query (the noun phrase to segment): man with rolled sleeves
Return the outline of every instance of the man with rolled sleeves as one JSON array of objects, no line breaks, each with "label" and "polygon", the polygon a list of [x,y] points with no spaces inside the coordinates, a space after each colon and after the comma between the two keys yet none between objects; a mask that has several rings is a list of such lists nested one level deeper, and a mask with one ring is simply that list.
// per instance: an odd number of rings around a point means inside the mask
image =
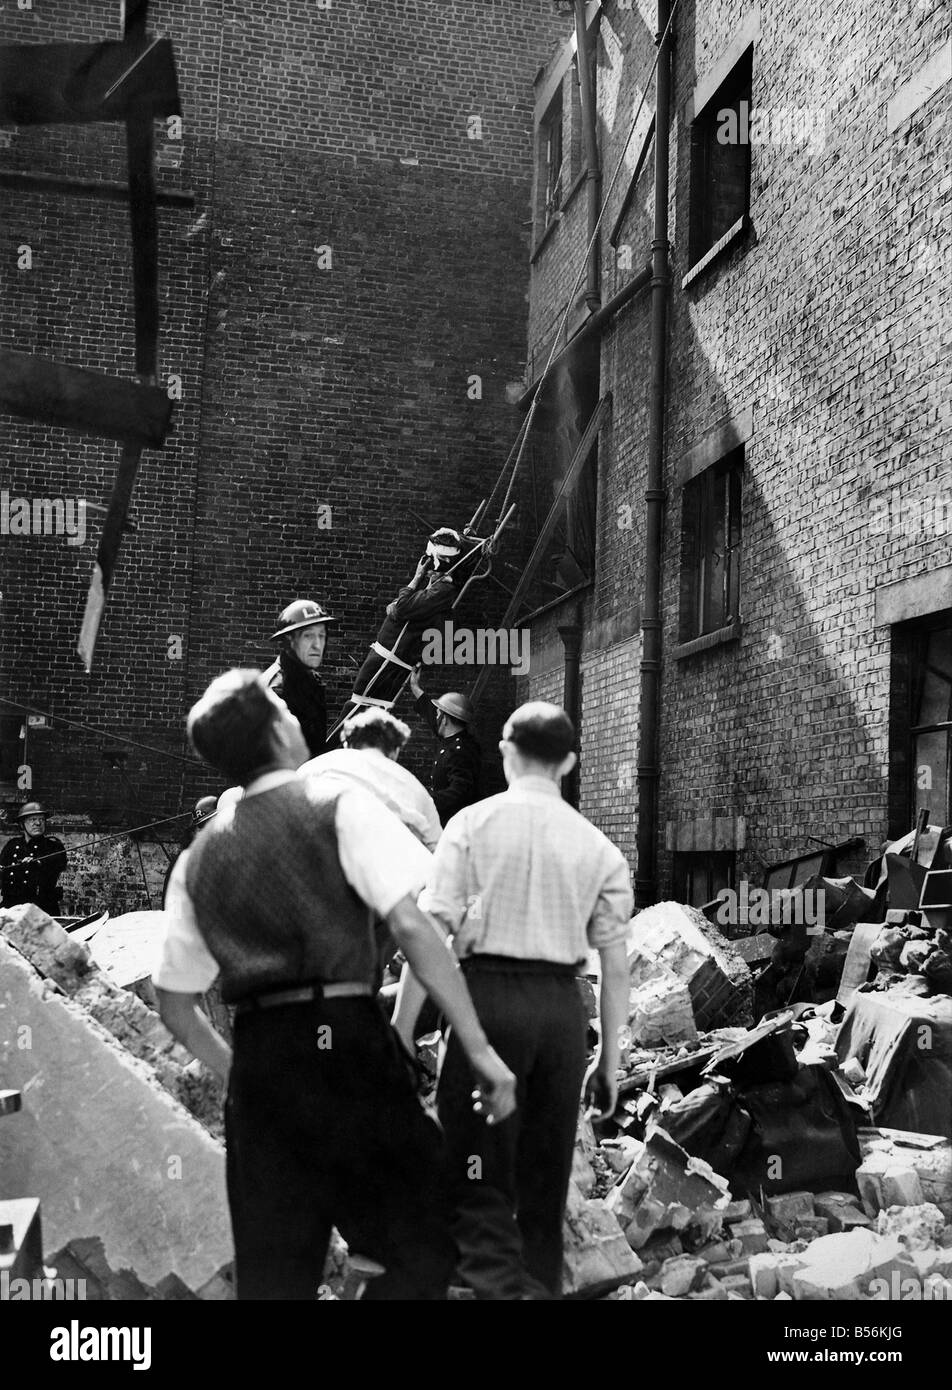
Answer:
[{"label": "man with rolled sleeves", "polygon": [[[487,1044],[462,978],[430,919],[415,904],[430,855],[398,820],[368,792],[296,775],[308,752],[298,723],[255,671],[232,671],[214,681],[189,714],[188,729],[195,750],[230,781],[244,784],[244,795],[220,811],[173,872],[166,907],[167,929],[155,980],[161,1016],[174,1036],[229,1083],[226,1110],[227,1183],[236,1253],[237,1296],[241,1299],[314,1299],[321,1279],[332,1225],[357,1234],[361,1250],[384,1265],[385,1273],[370,1282],[365,1297],[376,1299],[444,1298],[455,1257],[440,1201],[438,1128],[420,1105],[399,1045],[375,998],[381,940],[391,933],[425,986],[453,1022],[476,1079],[476,1108],[487,1125],[507,1118],[514,1106],[514,1077]],[[220,972],[224,1001],[235,1005],[234,1056],[199,1008],[199,998]]]},{"label": "man with rolled sleeves", "polygon": [[426,695],[420,682],[418,666],[410,677],[410,686],[417,710],[440,742],[432,767],[430,791],[443,827],[460,810],[478,800],[481,763],[480,745],[470,731],[475,715],[470,698],[459,692],[448,692],[433,700]]},{"label": "man with rolled sleeves", "polygon": [[620,850],[561,797],[560,782],[575,766],[575,728],[562,708],[536,701],[518,708],[506,723],[500,745],[508,790],[463,809],[444,831],[435,852],[429,885],[420,901],[451,936],[487,1036],[517,1077],[518,1111],[490,1133],[480,1133],[468,1120],[466,1098],[474,1080],[459,1039],[451,1031],[438,1087],[438,1110],[446,1134],[461,1276],[480,1299],[514,1300],[559,1297],[562,1268],[562,1225],[585,1069],[587,1017],[577,979],[591,949],[598,949],[601,964],[600,1051],[584,1083],[585,1095],[604,1118],[616,1105],[620,1031],[627,1024],[628,982],[626,939],[632,899],[628,866]]}]

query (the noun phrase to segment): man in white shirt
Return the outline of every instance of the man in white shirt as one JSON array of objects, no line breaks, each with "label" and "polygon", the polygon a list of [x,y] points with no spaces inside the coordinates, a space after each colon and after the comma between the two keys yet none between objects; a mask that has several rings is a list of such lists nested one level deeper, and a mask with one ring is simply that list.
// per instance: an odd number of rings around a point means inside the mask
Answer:
[{"label": "man in white shirt", "polygon": [[411,831],[428,850],[434,850],[441,832],[440,818],[433,799],[420,781],[397,761],[410,736],[410,728],[386,710],[370,707],[347,719],[342,726],[341,737],[343,748],[323,754],[304,763],[299,771],[301,776],[316,775],[335,777],[373,792]]},{"label": "man in white shirt", "polygon": [[[173,873],[166,905],[168,931],[154,978],[162,1018],[174,1036],[229,1083],[226,1110],[227,1179],[236,1253],[237,1294],[240,1299],[312,1299],[321,1280],[331,1226],[360,1231],[362,1250],[385,1265],[386,1273],[369,1283],[367,1298],[444,1298],[455,1257],[438,1196],[436,1127],[419,1105],[395,1036],[374,998],[381,936],[391,932],[422,982],[453,1023],[478,1079],[476,1107],[489,1125],[507,1117],[515,1106],[514,1077],[488,1045],[452,956],[415,902],[430,856],[397,819],[369,794],[296,776],[308,753],[297,721],[266,687],[259,672],[234,670],[214,681],[188,716],[192,746],[224,776],[245,786],[245,796],[219,813]],[[199,1008],[200,996],[220,974],[224,1001],[236,1005],[234,1055]]]}]

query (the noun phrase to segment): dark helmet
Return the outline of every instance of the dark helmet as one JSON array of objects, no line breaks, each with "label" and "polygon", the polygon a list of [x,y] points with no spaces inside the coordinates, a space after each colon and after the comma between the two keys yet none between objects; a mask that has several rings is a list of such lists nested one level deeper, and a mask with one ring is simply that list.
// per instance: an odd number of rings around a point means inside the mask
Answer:
[{"label": "dark helmet", "polygon": [[458,692],[449,692],[432,701],[435,708],[454,719],[468,725],[475,719],[475,713],[471,701],[466,695]]},{"label": "dark helmet", "polygon": [[310,600],[295,600],[281,611],[277,620],[278,628],[271,636],[271,641],[297,630],[313,625],[330,623],[338,620],[328,614],[321,604]]},{"label": "dark helmet", "polygon": [[217,798],[214,796],[205,796],[196,801],[192,814],[192,823],[196,825],[202,823],[216,813],[217,809]]},{"label": "dark helmet", "polygon": [[17,819],[20,820],[33,816],[37,816],[48,817],[48,811],[40,802],[26,802],[17,815]]}]

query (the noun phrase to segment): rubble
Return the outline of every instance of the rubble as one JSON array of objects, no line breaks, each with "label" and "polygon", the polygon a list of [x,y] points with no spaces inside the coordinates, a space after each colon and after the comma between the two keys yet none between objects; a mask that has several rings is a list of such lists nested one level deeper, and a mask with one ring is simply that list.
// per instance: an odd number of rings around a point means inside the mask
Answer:
[{"label": "rubble", "polygon": [[[698,909],[672,902],[660,902],[638,913],[629,923],[628,952],[633,995],[638,995],[639,1014],[653,1018],[658,1012],[658,1000],[668,995],[682,1041],[694,1041],[687,1035],[686,1004],[677,983],[687,987],[695,1029],[707,1030],[721,1024],[749,1024],[753,1021],[751,975],[745,960]],[[674,1040],[670,1031],[665,1040]]]},{"label": "rubble", "polygon": [[564,1245],[563,1264],[563,1294],[568,1297],[584,1294],[594,1296],[624,1282],[629,1282],[643,1270],[642,1262],[630,1246],[618,1221],[605,1201],[598,1199],[586,1199],[575,1183],[570,1181],[563,1232]]},{"label": "rubble", "polygon": [[689,1168],[689,1157],[663,1130],[655,1129],[648,1136],[627,1174],[609,1193],[607,1204],[617,1217],[633,1250],[640,1251],[654,1235],[663,1231],[681,1232],[692,1226],[706,1238],[722,1223],[718,1207],[726,1204],[723,1186],[711,1181],[716,1175]]},{"label": "rubble", "polygon": [[107,1030],[128,1054],[149,1066],[158,1084],[184,1106],[216,1138],[223,1137],[221,1082],[206,1069],[195,1067],[190,1054],[173,1040],[155,1011],[134,994],[116,984],[94,962],[86,945],[74,940],[53,918],[31,903],[0,911],[0,934],[38,971]]}]

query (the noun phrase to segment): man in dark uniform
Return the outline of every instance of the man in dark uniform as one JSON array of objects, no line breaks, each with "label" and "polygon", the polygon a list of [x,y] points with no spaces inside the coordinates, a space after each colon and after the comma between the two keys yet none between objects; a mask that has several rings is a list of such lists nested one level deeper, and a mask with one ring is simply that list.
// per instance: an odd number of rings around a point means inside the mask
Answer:
[{"label": "man in dark uniform", "polygon": [[281,650],[277,659],[264,674],[265,682],[297,718],[312,757],[325,752],[327,732],[326,693],[318,672],[324,656],[327,624],[335,621],[318,602],[296,599],[279,614],[277,629],[270,638],[281,642]]},{"label": "man in dark uniform", "polygon": [[449,572],[456,564],[463,550],[463,541],[458,531],[443,527],[434,531],[408,585],[400,589],[395,599],[387,606],[385,619],[354,682],[355,703],[377,703],[388,707],[397,695],[414,665],[419,661],[423,646],[423,632],[451,611],[459,591],[455,580]]},{"label": "man in dark uniform", "polygon": [[451,691],[434,700],[427,697],[419,680],[418,672],[414,671],[410,679],[410,687],[419,713],[439,740],[439,748],[433,763],[430,791],[443,825],[461,809],[479,799],[479,781],[481,762],[480,746],[470,730],[475,715],[470,701],[466,695]]},{"label": "man in dark uniform", "polygon": [[67,865],[66,849],[60,840],[45,833],[47,812],[39,802],[29,802],[17,813],[24,835],[7,841],[0,853],[0,875],[3,908],[25,903],[34,903],[52,916],[60,912],[61,893],[56,881]]}]

